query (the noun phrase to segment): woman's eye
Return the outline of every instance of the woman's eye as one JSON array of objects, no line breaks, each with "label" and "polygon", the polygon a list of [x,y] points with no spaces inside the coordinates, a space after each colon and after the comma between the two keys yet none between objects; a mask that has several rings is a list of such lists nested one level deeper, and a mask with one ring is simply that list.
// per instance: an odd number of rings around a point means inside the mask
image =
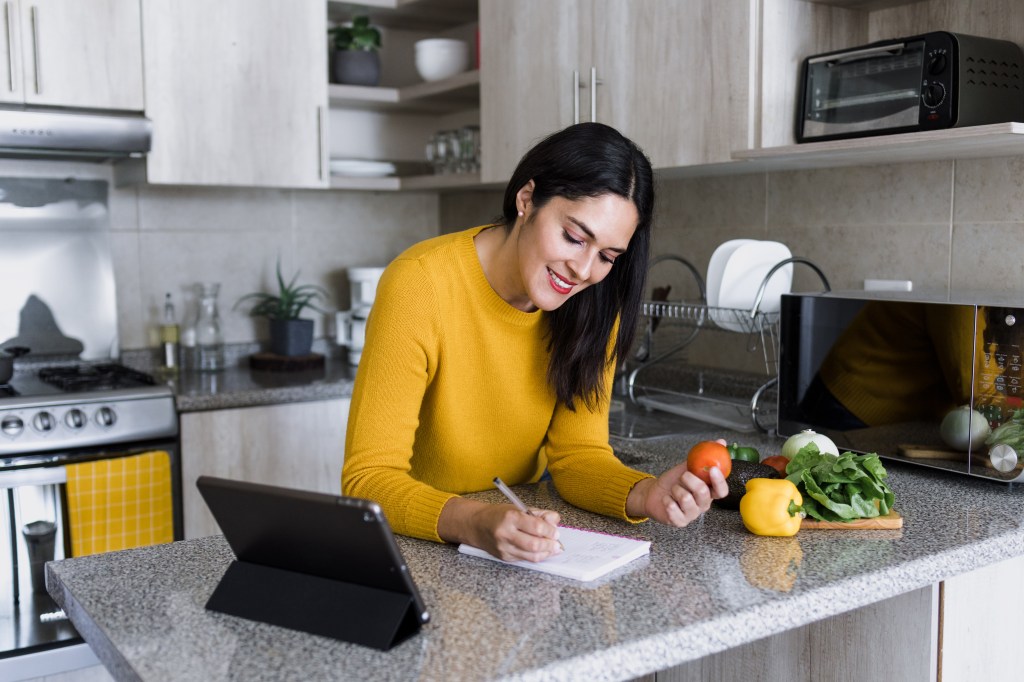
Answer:
[{"label": "woman's eye", "polygon": [[615,261],[616,260],[607,256],[603,253],[600,253],[600,256],[601,260],[610,265],[614,264]]},{"label": "woman's eye", "polygon": [[580,245],[584,242],[575,238],[567,231],[563,229],[563,238],[569,243],[575,245]]}]

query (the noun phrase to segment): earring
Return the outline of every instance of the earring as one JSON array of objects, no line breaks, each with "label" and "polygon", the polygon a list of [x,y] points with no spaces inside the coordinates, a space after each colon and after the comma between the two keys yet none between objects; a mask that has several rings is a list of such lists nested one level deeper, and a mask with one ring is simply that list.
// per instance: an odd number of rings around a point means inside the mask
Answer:
[{"label": "earring", "polygon": [[524,214],[523,211],[518,211],[518,217],[523,217]]}]

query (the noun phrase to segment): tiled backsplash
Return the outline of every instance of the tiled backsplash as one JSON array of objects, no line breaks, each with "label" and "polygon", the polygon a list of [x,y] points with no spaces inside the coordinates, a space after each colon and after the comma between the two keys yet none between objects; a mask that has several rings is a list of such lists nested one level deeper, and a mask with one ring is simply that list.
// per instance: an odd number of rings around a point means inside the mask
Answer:
[{"label": "tiled backsplash", "polygon": [[[703,273],[714,247],[737,236],[781,240],[822,267],[835,289],[860,288],[865,278],[913,280],[915,290],[1024,292],[1024,184],[1024,156],[660,181],[654,243],[656,253],[683,254]],[[285,275],[301,270],[300,281],[325,286],[336,298],[335,307],[348,307],[347,267],[386,264],[408,245],[433,235],[489,221],[500,213],[502,191],[444,194],[307,191],[140,186],[111,189],[110,205],[122,349],[156,346],[155,332],[165,291],[173,294],[180,316],[193,305],[192,286],[203,279],[222,281],[220,304],[226,341],[240,344],[267,336],[264,324],[231,307],[242,294],[271,287],[278,255]],[[652,276],[654,283],[671,283],[673,296],[693,296],[693,277],[665,262]],[[31,174],[68,174],[109,179],[109,167],[69,165],[32,166]],[[812,272],[797,270],[794,286],[807,290],[819,286]],[[22,166],[0,165],[0,172],[28,174]],[[316,313],[318,337],[330,332]]]}]

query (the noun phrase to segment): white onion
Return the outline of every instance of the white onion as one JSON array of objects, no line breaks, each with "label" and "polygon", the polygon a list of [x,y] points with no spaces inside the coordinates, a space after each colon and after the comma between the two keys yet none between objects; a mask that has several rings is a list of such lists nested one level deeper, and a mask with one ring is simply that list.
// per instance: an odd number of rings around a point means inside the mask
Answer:
[{"label": "white onion", "polygon": [[963,405],[952,410],[946,414],[940,425],[940,435],[943,441],[950,447],[956,450],[963,451],[973,450],[981,446],[990,433],[989,424],[983,415],[969,405]]},{"label": "white onion", "polygon": [[807,429],[790,437],[784,442],[780,454],[792,460],[799,450],[809,443],[814,442],[820,452],[839,456],[838,448],[832,440],[823,434],[819,434],[812,430]]}]

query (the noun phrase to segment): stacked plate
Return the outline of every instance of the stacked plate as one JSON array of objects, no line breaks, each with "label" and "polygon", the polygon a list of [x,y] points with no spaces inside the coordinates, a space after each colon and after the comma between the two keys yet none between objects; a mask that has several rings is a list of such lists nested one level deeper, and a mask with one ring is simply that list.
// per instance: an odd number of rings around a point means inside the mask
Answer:
[{"label": "stacked plate", "polygon": [[[720,327],[734,331],[749,331],[756,328],[749,314],[754,305],[758,291],[771,269],[779,263],[792,257],[790,249],[780,242],[744,239],[734,239],[721,244],[712,255],[708,267],[706,280],[707,298],[711,319]],[[774,313],[779,311],[781,306],[781,295],[791,290],[793,264],[787,264],[776,271],[768,281],[758,311],[764,313]]]},{"label": "stacked plate", "polygon": [[394,174],[396,168],[393,163],[352,159],[331,159],[329,165],[331,174],[352,177],[382,177]]}]

